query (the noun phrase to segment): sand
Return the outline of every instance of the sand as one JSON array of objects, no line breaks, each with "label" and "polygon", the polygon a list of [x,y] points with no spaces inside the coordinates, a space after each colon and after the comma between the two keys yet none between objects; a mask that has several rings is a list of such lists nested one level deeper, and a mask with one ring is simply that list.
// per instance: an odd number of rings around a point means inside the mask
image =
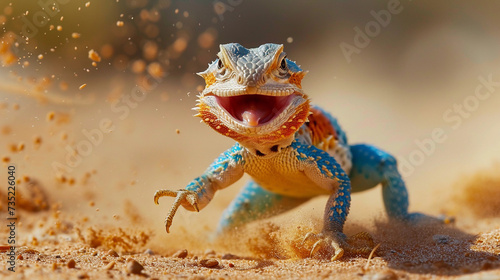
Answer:
[{"label": "sand", "polygon": [[[233,29],[241,36],[241,21],[256,18],[246,13],[248,6],[235,6],[236,12],[226,12],[223,25],[214,25],[221,18],[206,12],[214,7],[180,10],[173,1],[153,1],[156,9],[145,8],[148,1],[113,1],[61,4],[65,17],[58,15],[42,31],[52,36],[38,36],[18,49],[13,38],[21,31],[23,15],[31,19],[41,8],[19,1],[5,5],[0,21],[7,24],[1,37],[0,58],[2,65],[0,80],[0,209],[3,222],[0,226],[0,279],[388,279],[500,279],[500,166],[490,161],[498,161],[498,98],[494,95],[456,123],[443,120],[443,112],[470,99],[478,83],[478,75],[498,80],[497,48],[490,41],[498,28],[492,11],[491,33],[452,24],[450,30],[440,25],[451,11],[446,6],[433,11],[435,23],[420,24],[433,6],[404,10],[404,18],[413,20],[406,25],[393,24],[349,65],[335,44],[352,39],[352,27],[366,24],[369,11],[353,22],[352,12],[339,11],[335,26],[323,24],[308,30],[298,21],[295,29],[286,25],[275,31],[275,38],[287,38],[286,51],[311,71],[304,80],[304,87],[315,102],[340,118],[353,142],[364,141],[378,145],[406,161],[419,147],[413,143],[430,138],[434,129],[443,128],[448,141],[435,144],[432,150],[407,178],[412,211],[455,217],[456,223],[441,225],[410,225],[386,220],[379,188],[353,196],[352,210],[344,229],[348,236],[368,231],[379,246],[372,257],[349,255],[333,262],[327,248],[310,257],[312,242],[301,241],[308,232],[320,232],[326,197],[314,199],[299,208],[274,218],[249,224],[221,240],[210,241],[221,213],[242,186],[246,178],[222,192],[199,214],[179,209],[168,235],[162,222],[174,199],[162,198],[159,207],[153,203],[154,192],[159,188],[179,189],[202,172],[216,156],[233,144],[194,119],[189,108],[195,106],[195,92],[203,89],[202,80],[193,75],[215,58],[217,45],[238,39],[225,31]],[[15,232],[10,233],[7,201],[9,165],[16,168]],[[481,60],[472,64],[469,49],[481,53],[492,49],[489,67]],[[260,33],[244,31],[245,39],[255,45],[264,40]],[[289,16],[277,7],[268,15],[267,22],[277,21],[276,15]],[[12,235],[17,247],[12,252],[8,242]],[[311,41],[310,30],[322,31]],[[484,8],[475,18],[487,19]],[[256,15],[265,17],[257,4]],[[331,22],[331,15],[318,17]],[[308,36],[290,32],[297,29]],[[408,48],[392,48],[409,44]]]},{"label": "sand", "polygon": [[[388,222],[384,216],[379,216],[371,220],[347,222],[346,233],[352,235],[361,231],[368,231],[380,245],[371,259],[366,256],[344,256],[340,261],[331,261],[328,249],[309,258],[310,243],[303,243],[302,238],[307,232],[320,230],[320,218],[313,218],[305,221],[291,215],[253,223],[220,241],[207,242],[210,230],[187,225],[171,228],[181,234],[169,235],[141,222],[146,219],[133,211],[125,211],[122,218],[114,214],[114,219],[123,219],[121,227],[93,221],[92,215],[75,214],[56,203],[52,203],[50,189],[29,178],[25,178],[19,182],[18,225],[16,234],[17,242],[14,273],[8,270],[9,247],[2,246],[1,279],[273,279],[500,279],[500,219],[493,214],[499,211],[498,203],[484,207],[484,202],[500,192],[500,176],[487,169],[462,182],[456,196],[446,207],[450,213],[455,213],[457,220],[456,224],[408,226],[402,223]],[[90,208],[96,207],[94,199],[84,199]],[[1,236],[8,235],[8,230],[3,226]],[[124,201],[127,208],[133,208],[130,202]],[[78,182],[73,188],[84,188]],[[2,212],[7,207],[2,203]],[[2,192],[2,202],[6,194]]]}]

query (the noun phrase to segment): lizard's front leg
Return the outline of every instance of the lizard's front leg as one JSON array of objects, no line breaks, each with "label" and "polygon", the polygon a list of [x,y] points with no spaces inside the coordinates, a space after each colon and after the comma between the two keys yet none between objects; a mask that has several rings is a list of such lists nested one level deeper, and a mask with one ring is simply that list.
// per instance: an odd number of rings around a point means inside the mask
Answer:
[{"label": "lizard's front leg", "polygon": [[157,205],[160,197],[167,196],[176,198],[165,220],[165,226],[168,233],[177,209],[181,205],[188,210],[193,211],[198,211],[205,207],[212,199],[216,191],[224,188],[232,184],[242,177],[244,170],[243,168],[244,162],[242,154],[243,148],[237,144],[222,154],[213,162],[203,175],[195,179],[184,189],[174,191],[165,189],[156,191],[154,197],[154,201]]},{"label": "lizard's front leg", "polygon": [[357,234],[353,238],[366,240],[370,245],[360,248],[355,248],[348,243],[349,240],[343,232],[343,227],[349,212],[351,197],[351,187],[349,177],[335,159],[327,153],[313,146],[302,145],[296,142],[291,145],[297,152],[297,158],[302,164],[303,171],[309,179],[319,186],[326,189],[331,192],[325,208],[323,231],[319,234],[309,233],[305,236],[304,242],[311,239],[316,240],[310,252],[311,257],[322,246],[332,247],[333,251],[333,255],[332,260],[337,260],[341,258],[345,252],[358,254],[361,253],[365,254],[370,252],[373,247],[373,241],[370,235],[366,233]]}]

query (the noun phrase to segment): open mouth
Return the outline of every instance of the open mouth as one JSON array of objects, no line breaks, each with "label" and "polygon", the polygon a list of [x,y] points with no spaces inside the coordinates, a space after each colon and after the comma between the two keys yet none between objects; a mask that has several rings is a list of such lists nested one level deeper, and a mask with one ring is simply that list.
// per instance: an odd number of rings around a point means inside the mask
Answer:
[{"label": "open mouth", "polygon": [[295,95],[281,96],[270,96],[254,94],[244,95],[225,97],[216,96],[216,99],[220,106],[222,107],[235,119],[250,127],[254,127],[268,123],[279,115],[291,102]]}]

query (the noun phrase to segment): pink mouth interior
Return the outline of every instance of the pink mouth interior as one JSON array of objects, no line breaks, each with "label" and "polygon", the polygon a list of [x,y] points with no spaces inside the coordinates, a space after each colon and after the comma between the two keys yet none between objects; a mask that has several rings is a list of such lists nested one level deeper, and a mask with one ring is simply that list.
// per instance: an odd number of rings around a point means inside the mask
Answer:
[{"label": "pink mouth interior", "polygon": [[290,103],[293,98],[293,95],[285,96],[275,96],[253,95],[239,95],[241,96],[221,97],[216,96],[218,103],[234,118],[249,126],[254,127],[264,124],[272,120],[280,114]]}]

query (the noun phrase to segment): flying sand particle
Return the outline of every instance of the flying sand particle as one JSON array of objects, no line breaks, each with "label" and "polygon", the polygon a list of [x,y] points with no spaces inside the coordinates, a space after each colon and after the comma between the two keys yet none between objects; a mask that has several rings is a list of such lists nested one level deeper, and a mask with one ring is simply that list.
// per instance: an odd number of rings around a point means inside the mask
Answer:
[{"label": "flying sand particle", "polygon": [[52,112],[47,113],[46,120],[49,121],[49,122],[54,120],[55,116],[55,112],[54,111],[50,111]]},{"label": "flying sand particle", "polygon": [[89,59],[90,59],[96,62],[100,62],[101,60],[101,58],[99,54],[93,49],[91,49],[88,54]]}]

